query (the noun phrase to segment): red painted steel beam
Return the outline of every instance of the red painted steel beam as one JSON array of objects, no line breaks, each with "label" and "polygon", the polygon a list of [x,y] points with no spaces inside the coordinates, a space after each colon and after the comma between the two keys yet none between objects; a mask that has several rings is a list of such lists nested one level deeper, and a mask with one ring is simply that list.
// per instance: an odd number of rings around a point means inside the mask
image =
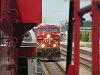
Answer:
[{"label": "red painted steel beam", "polygon": [[80,43],[79,45],[80,39],[80,27],[81,23],[79,14],[80,6],[80,0],[76,0],[78,1],[74,0],[74,17],[72,18],[74,21],[74,65],[70,65],[68,69],[67,75],[79,75],[79,53],[80,55],[79,49]]},{"label": "red painted steel beam", "polygon": [[87,5],[89,6],[86,6],[82,8],[79,10],[79,14],[82,16],[87,13],[91,11],[91,5]]},{"label": "red painted steel beam", "polygon": [[89,6],[86,6],[82,8],[79,10],[79,15],[81,20],[81,24],[82,26],[85,20],[85,18],[83,18],[83,14],[84,15],[89,12],[91,12],[91,5],[87,5]]},{"label": "red painted steel beam", "polygon": [[15,0],[17,1],[18,9],[20,14],[21,20],[23,23],[41,23],[42,21],[42,0]]},{"label": "red painted steel beam", "polygon": [[100,46],[99,40],[100,36],[99,38],[100,34],[99,35],[100,22],[100,11],[97,6],[97,0],[93,0],[92,3],[92,75],[100,75],[100,69],[99,71],[100,67],[100,64],[99,66],[100,61],[99,63],[100,58],[99,51],[100,53],[99,44]]},{"label": "red painted steel beam", "polygon": [[79,45],[80,39],[80,25],[81,23],[80,18],[78,13],[80,9],[80,0],[74,0],[74,75],[79,75],[79,56],[80,52],[79,48],[80,44]]}]

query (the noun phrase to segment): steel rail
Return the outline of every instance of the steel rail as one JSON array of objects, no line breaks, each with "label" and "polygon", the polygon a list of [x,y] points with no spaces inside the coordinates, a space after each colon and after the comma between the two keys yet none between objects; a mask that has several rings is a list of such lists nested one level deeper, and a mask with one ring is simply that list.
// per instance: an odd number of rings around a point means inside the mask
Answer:
[{"label": "steel rail", "polygon": [[[84,49],[80,49],[80,66],[82,66],[86,68],[87,70],[92,71],[92,55],[91,54],[92,52]],[[62,47],[61,48],[61,55],[65,58],[67,54],[66,53],[66,48]],[[72,60],[74,60],[74,52],[72,52]]]},{"label": "steel rail", "polygon": [[45,69],[44,68],[45,74],[46,75],[65,75],[65,72],[61,66],[62,65],[60,65],[56,62],[43,62],[41,63],[42,65]]}]

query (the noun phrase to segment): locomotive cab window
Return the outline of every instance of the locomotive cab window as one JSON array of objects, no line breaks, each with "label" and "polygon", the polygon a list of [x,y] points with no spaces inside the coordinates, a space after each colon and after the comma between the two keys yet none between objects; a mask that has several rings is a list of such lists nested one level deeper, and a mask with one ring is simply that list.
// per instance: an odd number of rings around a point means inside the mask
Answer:
[{"label": "locomotive cab window", "polygon": [[49,32],[60,32],[60,29],[56,28],[39,28],[38,31],[38,33]]}]

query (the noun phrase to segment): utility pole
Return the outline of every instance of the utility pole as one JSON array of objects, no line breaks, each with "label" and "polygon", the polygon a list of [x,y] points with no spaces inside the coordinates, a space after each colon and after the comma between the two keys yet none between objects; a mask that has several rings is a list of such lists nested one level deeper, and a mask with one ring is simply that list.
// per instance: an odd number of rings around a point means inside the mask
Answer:
[{"label": "utility pole", "polygon": [[71,65],[72,55],[72,49],[73,35],[73,24],[74,10],[74,0],[70,0],[70,7],[69,12],[69,16],[68,29],[68,37],[67,50],[67,55],[66,59],[67,57],[66,64],[66,72],[67,72],[70,65]]}]

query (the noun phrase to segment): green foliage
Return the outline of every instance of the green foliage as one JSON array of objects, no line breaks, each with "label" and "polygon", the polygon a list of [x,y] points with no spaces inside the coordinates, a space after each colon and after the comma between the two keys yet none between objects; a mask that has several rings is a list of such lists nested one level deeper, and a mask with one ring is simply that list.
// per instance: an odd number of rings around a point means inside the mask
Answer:
[{"label": "green foliage", "polygon": [[60,24],[61,32],[65,32],[66,31],[68,27],[68,23],[65,21],[64,21],[60,22]]},{"label": "green foliage", "polygon": [[89,42],[89,34],[87,33],[85,34],[81,34],[80,36],[80,40],[84,42]]}]

